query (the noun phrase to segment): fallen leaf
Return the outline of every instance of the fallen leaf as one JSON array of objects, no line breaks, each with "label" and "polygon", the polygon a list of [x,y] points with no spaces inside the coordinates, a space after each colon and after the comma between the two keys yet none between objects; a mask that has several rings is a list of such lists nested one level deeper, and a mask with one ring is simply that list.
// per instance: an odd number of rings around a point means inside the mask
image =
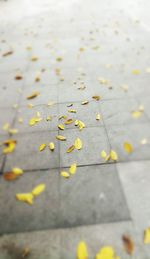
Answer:
[{"label": "fallen leaf", "polygon": [[100,120],[101,119],[101,115],[99,114],[100,113],[96,114],[96,120]]},{"label": "fallen leaf", "polygon": [[69,104],[68,103],[67,107],[72,107],[73,105],[73,103]]},{"label": "fallen leaf", "polygon": [[56,60],[58,62],[60,62],[64,59],[61,57],[57,57]]},{"label": "fallen leaf", "polygon": [[77,251],[77,259],[88,259],[88,252],[86,243],[83,241],[82,241],[78,244]]},{"label": "fallen leaf", "polygon": [[32,56],[31,61],[35,62],[36,61],[38,60],[38,57],[34,56]]},{"label": "fallen leaf", "polygon": [[70,166],[69,171],[69,173],[72,175],[74,175],[76,171],[77,167],[76,163],[74,163]]},{"label": "fallen leaf", "polygon": [[40,184],[36,186],[32,191],[32,195],[36,197],[37,196],[41,194],[45,189],[45,187],[46,189],[45,184]]},{"label": "fallen leaf", "polygon": [[110,152],[110,156],[113,161],[117,161],[118,159],[118,155],[117,155],[116,151],[112,150]]},{"label": "fallen leaf", "polygon": [[119,259],[119,257],[115,255],[115,252],[113,248],[109,246],[108,246],[101,248],[101,249],[97,254],[95,258],[96,259]]},{"label": "fallen leaf", "polygon": [[12,172],[16,175],[22,175],[23,174],[23,170],[21,168],[15,167],[13,169],[12,167]]},{"label": "fallen leaf", "polygon": [[126,142],[122,145],[124,146],[124,150],[128,153],[131,153],[133,150],[133,148],[131,144],[127,142]]},{"label": "fallen leaf", "polygon": [[43,119],[38,117],[34,117],[29,120],[29,125],[32,126],[41,121]]},{"label": "fallen leaf", "polygon": [[70,109],[72,110],[68,110],[68,112],[72,113],[76,113],[77,111],[74,109]]},{"label": "fallen leaf", "polygon": [[65,178],[69,178],[70,176],[68,172],[62,171],[60,174],[61,176]]},{"label": "fallen leaf", "polygon": [[50,142],[49,145],[50,150],[53,151],[54,151],[55,147],[54,143],[52,142]]},{"label": "fallen leaf", "polygon": [[24,247],[22,254],[22,258],[24,258],[28,257],[30,253],[30,250],[27,246],[25,249]]},{"label": "fallen leaf", "polygon": [[140,111],[135,111],[131,112],[131,113],[133,117],[133,118],[137,119],[138,118],[142,115],[142,112]]},{"label": "fallen leaf", "polygon": [[75,146],[73,145],[69,147],[66,152],[68,153],[72,152],[75,148]]},{"label": "fallen leaf", "polygon": [[88,101],[82,101],[81,103],[82,105],[86,105],[90,102]]},{"label": "fallen leaf", "polygon": [[64,130],[65,128],[63,124],[59,124],[58,127],[60,130]]},{"label": "fallen leaf", "polygon": [[52,116],[47,116],[46,121],[52,121]]},{"label": "fallen leaf", "polygon": [[97,101],[98,101],[102,98],[101,97],[96,95],[97,96],[92,96],[93,99]]},{"label": "fallen leaf", "polygon": [[3,176],[6,181],[10,181],[15,180],[18,178],[18,175],[17,175],[12,172],[7,172],[3,174]]},{"label": "fallen leaf", "polygon": [[149,226],[146,230],[145,228],[144,235],[144,244],[150,244],[150,228]]},{"label": "fallen leaf", "polygon": [[7,146],[3,148],[3,153],[6,154],[11,153],[15,150],[16,144],[16,140],[10,139],[8,140],[7,140],[4,142],[2,143]]},{"label": "fallen leaf", "polygon": [[67,116],[65,115],[61,115],[60,117],[59,115],[59,120],[63,119],[67,119]]},{"label": "fallen leaf", "polygon": [[74,145],[76,149],[80,150],[82,147],[82,142],[80,138],[77,138],[75,141]]},{"label": "fallen leaf", "polygon": [[132,255],[134,250],[134,243],[132,239],[128,236],[127,235],[123,235],[122,238],[125,250],[128,254]]},{"label": "fallen leaf", "polygon": [[67,138],[61,135],[57,135],[59,136],[56,136],[56,139],[61,141],[65,141],[66,139]]},{"label": "fallen leaf", "polygon": [[39,147],[39,151],[41,152],[42,151],[46,148],[46,144],[44,143],[42,143]]},{"label": "fallen leaf", "polygon": [[4,57],[8,56],[13,54],[13,51],[9,51],[3,54],[1,55]]},{"label": "fallen leaf", "polygon": [[15,78],[15,80],[22,80],[24,78],[20,75],[16,75]]},{"label": "fallen leaf", "polygon": [[30,205],[34,204],[33,203],[33,199],[34,197],[32,193],[18,193],[20,194],[16,194],[16,199],[20,201],[22,201],[28,203]]},{"label": "fallen leaf", "polygon": [[27,101],[28,100],[32,99],[40,95],[40,92],[36,92],[38,91],[34,92],[30,95],[27,97]]},{"label": "fallen leaf", "polygon": [[136,69],[135,68],[132,72],[132,74],[137,75],[141,74],[140,73],[140,70]]},{"label": "fallen leaf", "polygon": [[66,125],[68,125],[74,122],[73,121],[72,119],[67,119],[64,123]]}]

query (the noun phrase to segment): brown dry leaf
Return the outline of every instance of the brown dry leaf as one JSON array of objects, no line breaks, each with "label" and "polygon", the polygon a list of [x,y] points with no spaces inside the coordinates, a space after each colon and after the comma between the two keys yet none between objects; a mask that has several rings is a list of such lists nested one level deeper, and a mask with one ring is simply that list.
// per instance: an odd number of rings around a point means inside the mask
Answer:
[{"label": "brown dry leaf", "polygon": [[36,76],[35,78],[35,82],[39,82],[41,79],[41,77],[40,76]]},{"label": "brown dry leaf", "polygon": [[66,139],[66,137],[61,135],[57,135],[59,136],[56,136],[56,139],[61,141],[65,141]]},{"label": "brown dry leaf", "polygon": [[34,204],[33,203],[33,199],[34,197],[32,193],[18,193],[20,194],[16,194],[16,199],[20,201],[28,203],[30,205]]},{"label": "brown dry leaf", "polygon": [[4,57],[6,57],[13,54],[13,51],[10,51],[6,52],[3,54],[1,55]]},{"label": "brown dry leaf", "polygon": [[72,152],[75,148],[75,146],[73,145],[69,147],[66,152],[68,153]]},{"label": "brown dry leaf", "polygon": [[49,145],[50,150],[53,151],[54,151],[55,147],[55,144],[52,142],[50,142]]},{"label": "brown dry leaf", "polygon": [[6,181],[12,181],[17,179],[18,177],[18,175],[17,175],[12,172],[6,172],[6,174],[5,172],[3,176]]},{"label": "brown dry leaf", "polygon": [[134,243],[132,239],[128,236],[127,235],[123,235],[122,238],[125,250],[128,254],[132,255],[134,251]]},{"label": "brown dry leaf", "polygon": [[82,101],[81,103],[82,105],[86,105],[90,102],[86,100],[87,101]]},{"label": "brown dry leaf", "polygon": [[28,257],[30,253],[30,250],[27,246],[25,249],[24,247],[22,254],[22,258],[24,258]]},{"label": "brown dry leaf", "polygon": [[131,144],[127,142],[126,142],[122,145],[124,146],[124,150],[128,153],[132,153],[133,149],[133,148]]},{"label": "brown dry leaf", "polygon": [[69,125],[69,124],[73,123],[73,119],[67,119],[64,123],[65,125]]},{"label": "brown dry leaf", "polygon": [[44,143],[42,143],[39,147],[39,151],[41,152],[42,151],[46,148],[46,144]]},{"label": "brown dry leaf", "polygon": [[76,173],[77,166],[76,163],[74,163],[70,166],[69,171],[69,172],[72,176],[73,175]]},{"label": "brown dry leaf", "polygon": [[81,148],[82,150],[82,142],[80,138],[77,138],[75,141],[74,145],[76,149],[80,150]]},{"label": "brown dry leaf", "polygon": [[144,230],[144,244],[150,244],[150,227],[148,227],[148,228]]},{"label": "brown dry leaf", "polygon": [[63,171],[60,173],[61,176],[65,178],[69,178],[70,176],[71,175],[67,172]]},{"label": "brown dry leaf", "polygon": [[93,99],[97,101],[98,101],[102,98],[101,97],[96,95],[97,96],[92,96]]},{"label": "brown dry leaf", "polygon": [[64,130],[65,128],[63,124],[59,124],[58,127],[60,130]]},{"label": "brown dry leaf", "polygon": [[34,92],[30,95],[27,97],[27,101],[28,100],[32,99],[40,95],[40,92],[36,92],[38,91]]},{"label": "brown dry leaf", "polygon": [[24,78],[20,75],[16,75],[15,78],[15,80],[22,80]]}]

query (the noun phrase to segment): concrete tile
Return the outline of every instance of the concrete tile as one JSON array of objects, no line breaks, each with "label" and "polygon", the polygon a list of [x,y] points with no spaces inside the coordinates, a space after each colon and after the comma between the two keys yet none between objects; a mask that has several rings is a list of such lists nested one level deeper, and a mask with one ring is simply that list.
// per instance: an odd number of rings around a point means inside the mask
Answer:
[{"label": "concrete tile", "polygon": [[70,227],[82,225],[87,225],[98,224],[106,222],[110,222],[126,220],[130,218],[129,212],[124,197],[119,181],[115,165],[102,165],[100,166],[92,166],[78,167],[77,170],[76,175],[71,177],[69,180],[62,178],[60,188],[60,196],[61,202],[60,213],[62,222],[62,226],[66,227]]},{"label": "concrete tile", "polygon": [[[149,123],[145,123],[141,124],[136,124],[136,128],[135,125],[122,125],[107,127],[107,130],[109,139],[112,149],[116,150],[116,153],[117,151],[119,157],[119,161],[123,161],[142,160],[149,159],[150,157],[150,147],[149,143],[150,137],[149,129],[150,127]],[[133,145],[133,152],[129,154],[124,150],[123,146],[124,142],[127,142]],[[145,139],[146,138],[148,142],[148,143],[144,145],[141,144],[141,140]]]},{"label": "concrete tile", "polygon": [[[79,242],[83,240],[86,242],[88,248],[89,258],[95,258],[95,256],[103,246],[112,246],[114,249],[117,255],[121,258],[127,259],[129,258],[148,259],[148,257],[143,249],[143,246],[139,241],[137,237],[136,232],[132,223],[132,222],[128,221],[124,221],[122,222],[104,224],[92,226],[86,226],[74,228],[67,229],[62,231],[61,251],[62,257],[61,255],[61,259],[67,258],[65,259],[74,259],[76,255],[76,250]],[[135,243],[135,250],[133,255],[132,256],[128,255],[127,254],[124,250],[122,242],[122,235],[124,235],[125,234],[131,236]]]},{"label": "concrete tile", "polygon": [[134,99],[129,99],[130,98],[126,99],[115,100],[105,101],[101,101],[100,104],[101,109],[103,118],[105,125],[116,125],[121,124],[119,125],[126,124],[130,124],[137,123],[148,122],[148,120],[144,113],[142,113],[141,117],[137,118],[138,119],[133,118],[132,113],[134,111],[138,111],[139,107],[139,106],[138,102]]},{"label": "concrete tile", "polygon": [[[54,104],[56,105],[51,106],[45,105],[39,105],[35,106],[32,108],[25,106],[20,107],[17,114],[14,127],[18,129],[19,132],[33,132],[45,130],[56,130],[58,129],[57,124],[58,126],[58,105]],[[29,125],[29,122],[32,118],[37,116],[37,112],[39,112],[42,119],[40,122],[32,126]],[[51,121],[47,121],[46,119],[48,116],[52,116],[52,120]],[[23,119],[23,123],[19,123],[19,118],[21,118]]]},{"label": "concrete tile", "polygon": [[[109,146],[106,133],[104,128],[102,127],[92,127],[90,128],[86,128],[81,131],[77,129],[69,129],[65,131],[63,135],[67,138],[67,140],[63,142],[60,143],[60,166],[63,167],[70,166],[70,164],[75,162],[79,165],[87,165],[103,163],[105,161],[101,158],[100,154],[102,150],[104,150],[108,153],[110,148]],[[83,144],[83,146],[81,150],[74,150],[70,153],[66,153],[66,150],[72,145],[73,145],[76,138],[80,138]]]},{"label": "concrete tile", "polygon": [[[68,107],[71,103],[63,103],[59,104],[59,116],[64,115],[68,116],[67,117],[67,118],[71,118],[74,120],[80,120],[84,122],[87,127],[94,126],[102,126],[103,124],[102,115],[101,118],[98,122],[96,119],[96,115],[99,113],[101,116],[101,109],[100,111],[99,101],[91,101],[86,105],[82,105],[80,101],[80,103],[72,103],[73,105],[70,107]],[[72,124],[64,126],[67,128],[75,128],[74,123]],[[67,111],[72,109],[74,109],[78,112],[76,113],[71,113]],[[65,120],[61,120],[62,122]]]},{"label": "concrete tile", "polygon": [[[0,234],[24,232],[52,228],[56,227],[58,224],[59,216],[58,212],[59,204],[59,194],[58,190],[59,178],[59,174],[54,169],[50,171],[40,171],[24,173],[24,175],[15,181],[11,182],[6,182],[1,176],[0,181],[1,204],[0,221]],[[32,206],[16,200],[15,195],[18,193],[23,193],[30,192],[34,187],[40,183],[44,183],[46,185],[46,189],[39,197],[35,198],[34,203]],[[4,223],[7,217],[7,224]]]},{"label": "concrete tile", "polygon": [[[12,167],[16,166],[21,168],[25,170],[31,170],[36,169],[34,170],[42,169],[55,168],[59,166],[59,144],[55,137],[57,135],[57,131],[49,132],[51,131],[43,131],[41,132],[36,132],[20,134],[16,135],[15,138],[17,142],[16,148],[13,153],[8,154],[7,157],[6,162],[5,171],[9,171]],[[51,141],[55,143],[55,151],[51,152],[47,146],[41,153],[38,149],[41,144],[44,143],[48,145]]]}]

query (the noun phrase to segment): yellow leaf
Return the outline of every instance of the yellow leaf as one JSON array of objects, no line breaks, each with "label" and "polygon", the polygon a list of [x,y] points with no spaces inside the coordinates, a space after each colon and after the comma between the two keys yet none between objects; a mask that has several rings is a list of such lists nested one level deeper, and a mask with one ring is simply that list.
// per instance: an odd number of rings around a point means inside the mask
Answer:
[{"label": "yellow leaf", "polygon": [[65,121],[64,124],[67,125],[71,124],[73,121],[72,119],[69,119]]},{"label": "yellow leaf", "polygon": [[56,136],[56,139],[61,141],[65,141],[66,139],[66,137],[61,135],[57,135],[59,136]]},{"label": "yellow leaf", "polygon": [[113,161],[117,161],[118,160],[118,156],[116,152],[113,150],[110,151],[110,156]]},{"label": "yellow leaf", "polygon": [[105,159],[106,159],[107,155],[107,154],[104,150],[102,151],[101,152],[101,157]]},{"label": "yellow leaf", "polygon": [[126,142],[122,145],[124,146],[124,150],[128,153],[131,153],[133,150],[133,148],[131,144]]},{"label": "yellow leaf", "polygon": [[80,104],[85,105],[89,103],[90,102],[86,100],[87,101],[82,101],[82,103]]},{"label": "yellow leaf", "polygon": [[88,259],[88,255],[87,246],[85,242],[83,241],[82,241],[78,244],[77,251],[77,259]]},{"label": "yellow leaf", "polygon": [[100,120],[101,119],[101,115],[98,113],[96,116],[96,120]]},{"label": "yellow leaf", "polygon": [[33,193],[22,193],[20,194],[16,194],[16,198],[17,200],[25,202],[31,205],[33,204],[33,198],[34,198],[32,194]]},{"label": "yellow leaf", "polygon": [[46,189],[45,184],[41,184],[37,185],[32,191],[32,195],[34,196],[37,196],[42,193],[45,189],[45,187]]},{"label": "yellow leaf", "polygon": [[75,120],[74,125],[77,126],[79,125],[79,120]]},{"label": "yellow leaf", "polygon": [[75,146],[73,145],[69,147],[66,152],[68,153],[72,152],[75,148]]},{"label": "yellow leaf", "polygon": [[106,246],[107,247],[103,247],[96,256],[96,259],[116,259],[114,251],[112,247]]},{"label": "yellow leaf", "polygon": [[30,103],[28,104],[27,105],[28,108],[33,108],[35,106],[31,103]]},{"label": "yellow leaf", "polygon": [[38,117],[34,117],[29,120],[29,125],[32,126],[41,121],[43,119]]},{"label": "yellow leaf", "polygon": [[137,119],[138,118],[142,115],[142,112],[140,111],[134,111],[130,114],[132,114],[133,118]]},{"label": "yellow leaf", "polygon": [[22,175],[23,174],[23,170],[20,168],[14,167],[13,169],[12,167],[12,172],[16,175]]},{"label": "yellow leaf", "polygon": [[10,126],[10,124],[9,123],[5,123],[3,126],[3,130],[8,130]]},{"label": "yellow leaf", "polygon": [[60,130],[64,130],[65,128],[63,124],[59,124],[58,127]]},{"label": "yellow leaf", "polygon": [[76,139],[74,144],[76,149],[80,150],[82,147],[82,142],[80,138],[78,138]]},{"label": "yellow leaf", "polygon": [[18,129],[9,129],[9,133],[12,134],[17,134],[18,133]]},{"label": "yellow leaf", "polygon": [[73,109],[69,109],[71,110],[68,110],[68,112],[72,113],[76,113],[77,111]]},{"label": "yellow leaf", "polygon": [[77,166],[76,163],[74,163],[70,166],[69,171],[69,173],[73,175],[75,174]]},{"label": "yellow leaf", "polygon": [[67,116],[65,115],[61,115],[60,117],[59,115],[59,120],[63,119],[67,119]]},{"label": "yellow leaf", "polygon": [[82,121],[78,120],[78,126],[81,131],[83,128],[85,128],[85,125]]},{"label": "yellow leaf", "polygon": [[131,72],[135,75],[139,75],[140,74],[140,70],[136,69],[135,69]]},{"label": "yellow leaf", "polygon": [[46,121],[51,121],[52,120],[52,116],[47,116]]},{"label": "yellow leaf", "polygon": [[150,227],[146,229],[145,228],[144,235],[144,244],[149,244],[150,242]]},{"label": "yellow leaf", "polygon": [[68,172],[62,171],[60,174],[61,176],[65,178],[69,178],[70,176]]},{"label": "yellow leaf", "polygon": [[39,151],[41,152],[42,151],[46,148],[46,144],[44,143],[42,143],[39,147]]},{"label": "yellow leaf", "polygon": [[50,150],[53,151],[54,151],[55,147],[54,143],[52,142],[50,142],[49,145]]},{"label": "yellow leaf", "polygon": [[14,150],[16,146],[16,141],[11,140],[13,141],[9,140],[11,141],[7,143],[8,142],[4,142],[4,143],[6,146],[5,148],[4,146],[3,153],[5,154],[12,153]]},{"label": "yellow leaf", "polygon": [[35,61],[34,62],[38,60],[38,57],[34,56],[32,56],[31,61]]},{"label": "yellow leaf", "polygon": [[26,98],[29,100],[32,99],[38,96],[39,94],[40,96],[40,92],[36,92],[38,91],[34,92]]}]

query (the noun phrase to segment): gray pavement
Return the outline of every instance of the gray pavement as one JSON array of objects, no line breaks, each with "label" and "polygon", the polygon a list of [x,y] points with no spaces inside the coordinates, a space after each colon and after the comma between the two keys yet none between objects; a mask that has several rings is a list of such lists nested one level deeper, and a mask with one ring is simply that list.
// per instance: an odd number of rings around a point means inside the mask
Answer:
[{"label": "gray pavement", "polygon": [[[63,0],[57,2],[53,0],[13,0],[9,1],[0,1],[0,155],[0,259],[22,259],[25,248],[31,252],[23,258],[36,259],[71,259],[76,258],[76,247],[82,239],[88,244],[89,258],[94,258],[97,252],[104,246],[113,246],[120,259],[150,259],[150,245],[145,245],[143,241],[144,230],[150,226],[150,196],[149,192],[150,148],[150,43],[150,18],[149,14],[150,4],[148,0],[106,1]],[[16,194],[29,192],[40,183],[44,183],[47,189],[36,198],[32,206],[20,201],[16,200]],[[135,241],[135,252],[129,256],[123,248],[122,237],[125,233]],[[15,167],[23,168],[24,174],[13,181],[6,181],[3,176]],[[13,139],[17,141],[15,150],[9,154],[3,154],[3,142],[8,139]],[[101,156],[101,151],[105,150],[107,155],[112,148],[118,155],[118,162],[106,161]],[[68,171],[72,163],[77,163],[77,173],[66,180],[60,175],[60,171]],[[73,144],[78,137],[82,140],[83,146],[81,150],[74,150],[70,153],[66,153],[67,149]],[[39,146],[43,143],[48,144],[54,141],[55,149],[52,153],[47,146],[43,151],[39,153]],[[133,152],[129,154],[123,148],[124,141],[133,145]],[[85,125],[81,132],[74,124],[74,120],[81,120]],[[31,127],[28,122],[34,117],[42,119]],[[38,97],[28,100],[26,98],[35,92],[39,93]],[[66,137],[66,141],[59,141],[55,138],[58,134]],[[58,123],[66,126],[64,131],[58,129]],[[72,119],[73,123],[65,125],[66,119]],[[92,96],[100,96],[100,100],[95,100]],[[133,112],[141,113],[137,117],[133,116]],[[100,120],[96,120],[97,113],[101,115]],[[12,129],[17,129],[17,133],[13,134]],[[21,76],[20,80],[16,80],[16,76]],[[89,101],[83,106],[82,101]],[[76,110],[75,114],[69,111]]]}]

